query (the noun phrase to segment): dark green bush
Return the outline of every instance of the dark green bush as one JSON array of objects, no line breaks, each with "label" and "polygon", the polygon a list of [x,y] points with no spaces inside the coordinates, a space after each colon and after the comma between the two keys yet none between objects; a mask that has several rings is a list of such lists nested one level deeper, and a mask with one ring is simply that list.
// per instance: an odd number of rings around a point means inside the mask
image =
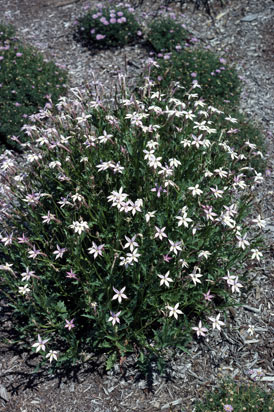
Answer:
[{"label": "dark green bush", "polygon": [[20,138],[24,135],[20,130],[27,121],[29,115],[35,113],[49,101],[49,96],[55,104],[59,97],[66,93],[66,86],[67,76],[66,72],[58,67],[52,62],[47,62],[42,55],[33,48],[22,44],[19,40],[14,37],[14,30],[11,26],[0,25],[0,139],[2,144],[16,147],[15,143],[9,138],[14,135]]},{"label": "dark green bush", "polygon": [[[226,306],[232,306],[246,276],[238,278],[239,269],[250,259],[260,259],[259,242],[260,231],[249,233],[250,225],[259,223],[247,219],[252,193],[250,186],[257,182],[256,171],[242,171],[252,153],[243,146],[232,157],[225,130],[231,129],[231,120],[225,115],[218,113],[223,126],[223,133],[213,132],[217,114],[212,107],[204,106],[204,114],[200,110],[198,97],[189,98],[187,94],[182,101],[167,96],[163,98],[157,89],[150,91],[148,78],[141,99],[129,95],[124,88],[117,94],[115,106],[99,102],[99,95],[93,101],[74,89],[77,100],[62,99],[58,104],[59,117],[48,111],[46,124],[39,120],[25,129],[30,135],[32,152],[27,156],[28,163],[37,162],[26,176],[16,175],[9,185],[16,199],[10,220],[2,223],[0,250],[3,257],[1,271],[1,288],[14,310],[14,320],[18,321],[18,331],[30,339],[29,346],[42,351],[45,359],[58,351],[58,364],[83,359],[82,353],[104,351],[108,357],[108,368],[121,357],[133,352],[138,354],[141,364],[152,356],[162,356],[166,349],[184,349],[194,333],[198,337],[225,323],[219,319]],[[7,169],[11,163],[8,157],[0,167]],[[196,124],[207,127],[197,134]],[[259,230],[266,223],[260,220]]]},{"label": "dark green bush", "polygon": [[171,18],[159,18],[152,21],[148,28],[148,40],[151,45],[156,52],[167,51],[173,51],[176,47],[180,49],[184,47],[186,41],[190,38],[190,34],[183,28],[181,24],[177,23]]},{"label": "dark green bush", "polygon": [[[194,81],[198,81],[202,88],[194,90],[208,102],[217,107],[231,106],[238,105],[240,93],[240,81],[237,75],[235,68],[227,65],[225,59],[219,57],[214,53],[208,50],[202,49],[185,49],[179,53],[173,52],[168,60],[162,59],[158,59],[159,68],[155,68],[152,73],[152,77],[157,80],[162,90],[168,88],[172,81],[178,82],[187,90],[192,86]],[[180,90],[175,94],[179,99],[184,90]]]},{"label": "dark green bush", "polygon": [[140,27],[133,14],[129,11],[130,9],[122,7],[111,7],[109,8],[100,8],[90,11],[78,20],[76,35],[76,39],[92,50],[105,49],[115,47],[120,47],[138,40],[141,35]]}]

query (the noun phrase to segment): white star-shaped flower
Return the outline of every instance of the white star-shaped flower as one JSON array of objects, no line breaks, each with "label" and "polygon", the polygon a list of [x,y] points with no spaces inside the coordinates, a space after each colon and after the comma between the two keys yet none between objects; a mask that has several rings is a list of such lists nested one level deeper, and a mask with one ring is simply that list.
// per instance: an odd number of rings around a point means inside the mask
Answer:
[{"label": "white star-shaped flower", "polygon": [[225,325],[225,323],[219,320],[220,316],[220,312],[216,317],[217,318],[209,317],[209,318],[213,323],[212,325],[214,330],[216,328],[219,330],[221,330],[221,326]]},{"label": "white star-shaped flower", "polygon": [[178,314],[183,314],[183,312],[182,311],[178,309],[179,305],[179,303],[177,303],[174,307],[170,306],[167,306],[167,310],[168,308],[170,312],[169,313],[169,317],[170,317],[174,316],[177,320],[178,318]]},{"label": "white star-shaped flower", "polygon": [[160,284],[161,287],[163,284],[167,286],[168,287],[169,287],[169,283],[174,281],[169,277],[169,275],[170,271],[169,271],[164,275],[156,275],[161,279]]},{"label": "white star-shaped flower", "polygon": [[123,287],[120,291],[116,289],[113,287],[114,292],[116,293],[112,298],[112,300],[118,299],[118,302],[121,303],[122,301],[122,299],[126,299],[128,298],[123,292],[125,291],[126,287]]}]

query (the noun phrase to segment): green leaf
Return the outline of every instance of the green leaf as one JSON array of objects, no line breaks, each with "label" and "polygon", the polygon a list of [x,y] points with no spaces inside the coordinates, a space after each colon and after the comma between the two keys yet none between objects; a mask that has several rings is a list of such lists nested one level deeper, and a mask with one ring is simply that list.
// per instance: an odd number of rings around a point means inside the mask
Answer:
[{"label": "green leaf", "polygon": [[117,360],[117,353],[115,352],[111,354],[108,358],[106,362],[106,370],[108,370],[112,369],[114,365]]}]

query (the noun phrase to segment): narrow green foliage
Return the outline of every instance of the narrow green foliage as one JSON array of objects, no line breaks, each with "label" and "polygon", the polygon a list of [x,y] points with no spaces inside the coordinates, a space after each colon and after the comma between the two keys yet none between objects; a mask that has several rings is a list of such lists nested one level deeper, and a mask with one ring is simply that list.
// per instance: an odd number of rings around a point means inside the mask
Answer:
[{"label": "narrow green foliage", "polygon": [[182,26],[182,25],[176,22],[171,18],[162,18],[157,19],[153,19],[148,27],[148,31],[147,38],[149,42],[153,48],[157,53],[165,51],[171,51],[175,50],[176,46],[180,49],[184,48],[186,41],[191,37],[189,33]]},{"label": "narrow green foliage", "polygon": [[59,97],[66,92],[67,75],[65,71],[56,66],[53,62],[46,61],[42,55],[33,48],[22,43],[14,36],[14,29],[10,26],[0,25],[0,143],[5,145],[9,144],[9,147],[19,147],[10,137],[15,135],[20,138],[25,135],[20,130],[23,125],[28,121],[28,117],[43,107],[48,103],[50,97],[53,103],[57,103]]},{"label": "narrow green foliage", "polygon": [[195,406],[195,411],[200,412],[274,412],[274,393],[269,393],[261,389],[259,385],[254,383],[235,383],[230,380],[226,380],[213,392],[206,394],[205,400],[198,402]]},{"label": "narrow green foliage", "polygon": [[[159,67],[152,70],[152,76],[162,89],[165,90],[170,87],[171,82],[179,82],[182,87],[189,89],[195,80],[201,85],[202,89],[196,89],[196,92],[201,96],[209,103],[222,108],[226,106],[232,107],[239,104],[240,88],[240,82],[235,68],[226,64],[226,60],[218,57],[215,53],[205,49],[195,48],[184,49],[180,52],[172,52],[168,60],[162,59],[158,59]],[[176,97],[181,98],[183,91],[177,91]]]}]

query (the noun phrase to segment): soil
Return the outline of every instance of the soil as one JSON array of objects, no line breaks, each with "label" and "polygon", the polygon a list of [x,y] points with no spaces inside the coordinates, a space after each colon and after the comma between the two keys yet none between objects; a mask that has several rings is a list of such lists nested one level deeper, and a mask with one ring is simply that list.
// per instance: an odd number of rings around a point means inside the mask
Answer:
[{"label": "soil", "polygon": [[[203,44],[223,53],[236,64],[244,85],[240,107],[262,128],[268,149],[267,156],[267,169],[264,183],[257,188],[257,200],[255,213],[259,213],[268,220],[265,236],[264,261],[249,267],[250,276],[253,280],[253,288],[243,293],[241,299],[245,306],[230,310],[230,318],[222,333],[218,332],[202,342],[195,340],[189,348],[189,354],[173,354],[166,376],[159,376],[152,367],[150,379],[145,379],[136,370],[133,357],[126,359],[122,368],[118,365],[106,374],[103,365],[103,359],[90,359],[86,364],[73,367],[64,374],[50,375],[47,367],[37,372],[33,372],[38,362],[37,356],[21,349],[20,345],[9,343],[16,337],[11,314],[2,301],[0,305],[0,412],[46,412],[50,411],[67,412],[120,412],[193,411],[195,400],[201,398],[207,390],[212,390],[218,386],[221,376],[228,375],[236,380],[253,379],[248,373],[250,369],[262,371],[263,377],[259,384],[266,390],[274,390],[274,245],[273,201],[274,159],[273,137],[274,115],[273,111],[274,93],[274,3],[270,0],[240,0],[227,0],[222,8],[219,1],[214,2],[213,20],[201,10],[193,13],[193,6],[185,6],[182,18],[188,28]],[[102,51],[93,56],[73,40],[74,20],[84,13],[88,2],[80,0],[0,0],[0,18],[15,25],[18,31],[18,36],[36,47],[59,64],[67,67],[70,73],[71,87],[86,87],[101,82],[111,90],[119,72],[126,73],[133,86],[148,56],[147,50],[137,45],[110,51]],[[141,10],[152,18],[159,5],[159,1],[146,0]],[[250,324],[255,326],[255,334],[250,337],[247,331]],[[174,3],[170,8],[177,14],[179,10]]]}]

